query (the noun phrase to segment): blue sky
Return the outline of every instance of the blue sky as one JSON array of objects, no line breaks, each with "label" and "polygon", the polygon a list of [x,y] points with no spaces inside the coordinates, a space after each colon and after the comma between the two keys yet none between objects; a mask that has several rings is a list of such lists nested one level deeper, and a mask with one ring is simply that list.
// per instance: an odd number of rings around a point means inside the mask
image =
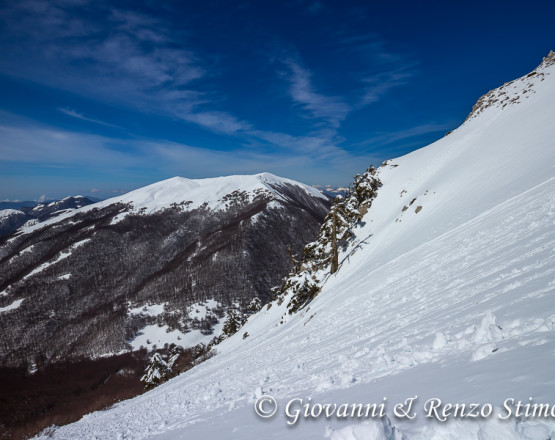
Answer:
[{"label": "blue sky", "polygon": [[19,0],[0,3],[0,200],[51,198],[80,194],[105,198],[176,175],[197,178],[268,171],[310,184],[347,185],[355,173],[428,144],[462,123],[476,100],[487,91],[534,69],[555,45],[555,1],[452,2],[392,2],[303,0],[261,1],[183,1]]}]

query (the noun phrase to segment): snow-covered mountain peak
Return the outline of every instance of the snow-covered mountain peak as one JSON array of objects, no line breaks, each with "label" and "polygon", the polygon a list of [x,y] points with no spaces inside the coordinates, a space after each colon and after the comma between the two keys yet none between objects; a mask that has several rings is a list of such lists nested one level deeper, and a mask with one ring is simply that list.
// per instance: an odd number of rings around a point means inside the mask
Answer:
[{"label": "snow-covered mountain peak", "polygon": [[79,204],[80,200],[78,196],[67,199],[75,199],[78,208],[64,213],[56,217],[40,223],[26,226],[20,230],[24,233],[29,233],[62,220],[66,220],[74,215],[87,212],[94,209],[100,209],[117,204],[122,204],[128,206],[124,211],[113,219],[113,224],[120,222],[130,213],[150,214],[174,207],[178,207],[183,211],[189,211],[200,208],[216,211],[224,211],[239,203],[249,203],[262,196],[272,200],[285,201],[289,198],[291,190],[297,192],[299,196],[327,200],[326,196],[315,188],[290,179],[279,177],[270,173],[265,172],[253,175],[237,175],[199,179],[190,179],[178,176],[164,180],[94,204],[80,208]]},{"label": "snow-covered mountain peak", "polygon": [[261,173],[254,175],[236,175],[220,177],[199,179],[189,179],[181,177],[174,177],[130,192],[125,195],[106,200],[100,204],[105,205],[119,202],[132,205],[134,210],[138,211],[155,212],[169,207],[173,204],[182,204],[184,209],[193,209],[203,206],[209,209],[216,210],[226,209],[234,198],[251,199],[264,192],[279,195],[279,187],[290,185],[297,187],[309,195],[315,197],[325,198],[320,192],[311,187],[292,180],[279,177],[269,173]]},{"label": "snow-covered mountain peak", "polygon": [[[492,90],[480,97],[472,109],[466,120],[467,121],[474,119],[488,109],[493,108],[505,109],[505,107],[520,104],[532,98],[537,93],[538,89],[544,86],[542,83],[553,73],[555,62],[555,52],[551,51],[546,57],[544,57],[542,63],[533,71],[522,77],[504,84],[502,86]],[[554,82],[553,77],[549,81]]]},{"label": "snow-covered mountain peak", "polygon": [[280,177],[268,172],[264,172],[255,175],[259,181],[267,186],[271,190],[275,191],[277,186],[278,188],[285,185],[292,185],[296,186],[300,188],[308,194],[315,197],[326,199],[326,196],[322,192],[315,188],[311,186],[300,183],[291,179],[284,178]]},{"label": "snow-covered mountain peak", "polygon": [[7,217],[13,215],[24,215],[24,213],[18,210],[12,209],[7,209],[3,210],[0,210],[0,218],[3,217]]}]

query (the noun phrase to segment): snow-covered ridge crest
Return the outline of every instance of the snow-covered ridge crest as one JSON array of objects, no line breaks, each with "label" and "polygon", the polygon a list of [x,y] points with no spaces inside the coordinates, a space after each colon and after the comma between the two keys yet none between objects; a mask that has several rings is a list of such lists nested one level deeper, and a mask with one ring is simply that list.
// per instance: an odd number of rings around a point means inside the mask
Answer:
[{"label": "snow-covered ridge crest", "polygon": [[218,210],[225,209],[228,204],[226,198],[232,194],[247,193],[250,200],[262,192],[271,193],[281,197],[277,188],[286,185],[292,185],[300,188],[313,197],[326,198],[318,190],[290,179],[281,178],[270,173],[262,173],[254,175],[237,175],[221,177],[200,179],[189,179],[181,177],[174,177],[130,192],[122,196],[110,199],[100,203],[99,206],[120,202],[126,204],[131,204],[134,210],[143,210],[147,212],[155,212],[169,207],[173,204],[183,203],[187,209],[194,209],[204,205],[207,209]]},{"label": "snow-covered ridge crest", "polygon": [[199,179],[191,179],[180,177],[173,177],[129,192],[123,195],[115,197],[65,213],[41,223],[20,229],[24,233],[29,233],[49,225],[63,221],[77,214],[82,213],[116,204],[122,204],[128,207],[124,212],[114,217],[112,224],[120,223],[129,213],[150,214],[173,207],[178,207],[184,211],[202,208],[218,211],[225,211],[235,203],[250,203],[257,197],[264,194],[274,200],[287,200],[286,191],[287,187],[295,187],[310,197],[327,200],[326,196],[315,188],[291,179],[279,177],[267,172],[253,175],[237,175]]},{"label": "snow-covered ridge crest", "polygon": [[12,209],[6,209],[4,210],[0,210],[0,218],[7,217],[13,215],[24,215],[24,213],[18,210]]},{"label": "snow-covered ridge crest", "polygon": [[553,72],[555,63],[555,52],[551,51],[548,55],[544,57],[541,64],[533,71],[522,77],[504,84],[502,86],[492,90],[480,97],[474,106],[466,121],[473,119],[489,108],[494,107],[503,109],[508,106],[518,104],[528,99],[536,93],[541,82],[545,80],[545,77]]}]

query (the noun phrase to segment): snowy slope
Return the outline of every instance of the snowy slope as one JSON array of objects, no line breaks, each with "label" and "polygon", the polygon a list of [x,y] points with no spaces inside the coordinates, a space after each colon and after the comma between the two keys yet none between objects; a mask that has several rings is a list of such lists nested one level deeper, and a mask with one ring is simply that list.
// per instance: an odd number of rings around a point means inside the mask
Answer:
[{"label": "snowy slope", "polygon": [[269,173],[262,173],[254,175],[241,175],[202,179],[189,179],[178,177],[159,182],[131,192],[123,196],[104,201],[100,205],[118,202],[132,204],[135,210],[146,209],[147,212],[154,212],[169,206],[173,203],[190,202],[187,206],[188,209],[194,209],[206,203],[208,208],[215,210],[224,209],[226,204],[222,199],[227,195],[236,191],[249,193],[251,195],[261,191],[268,191],[281,197],[274,187],[286,184],[297,186],[309,194],[315,197],[325,198],[321,192],[311,187],[292,180],[279,177]]},{"label": "snowy slope", "polygon": [[12,209],[5,209],[0,211],[0,237],[8,234],[16,230],[27,222],[31,218],[23,212],[18,210]]},{"label": "snowy slope", "polygon": [[[555,404],[555,123],[555,53],[532,74],[510,84],[510,105],[485,98],[465,124],[440,141],[380,167],[377,174],[383,184],[371,208],[355,231],[356,239],[340,257],[341,265],[309,307],[279,323],[286,312],[287,298],[280,306],[276,303],[251,318],[240,332],[218,346],[219,355],[148,393],[103,412],[90,414],[77,423],[55,430],[53,438],[260,439],[264,438],[399,439],[546,439],[555,437],[555,417],[498,419],[505,400]],[[283,408],[294,397],[312,403],[384,403],[387,418],[363,420],[319,417],[289,426]],[[478,403],[494,407],[492,416],[474,419],[449,418],[447,422],[425,417],[424,403],[433,397],[449,403]],[[264,393],[277,398],[278,411],[272,419],[260,419],[253,410],[254,402]],[[417,395],[414,420],[397,418],[392,413],[395,404]],[[499,96],[499,89],[489,96]]]}]

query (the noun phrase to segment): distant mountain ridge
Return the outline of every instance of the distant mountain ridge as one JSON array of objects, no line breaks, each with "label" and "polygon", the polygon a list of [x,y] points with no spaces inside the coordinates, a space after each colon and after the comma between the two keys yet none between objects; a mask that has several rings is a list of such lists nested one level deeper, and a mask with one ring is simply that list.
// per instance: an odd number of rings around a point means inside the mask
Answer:
[{"label": "distant mountain ridge", "polygon": [[[42,207],[41,212],[29,210],[45,221],[24,226],[11,236],[0,238],[0,331],[4,336],[0,344],[0,358],[3,366],[38,365],[80,357],[102,356],[143,347],[150,349],[174,342],[187,347],[209,339],[219,331],[228,308],[244,309],[255,296],[266,302],[270,299],[270,290],[290,269],[289,246],[294,254],[300,251],[304,244],[313,239],[329,206],[329,199],[314,188],[267,173],[251,176],[238,176],[193,180],[178,177],[159,182],[117,197],[76,209],[68,208],[67,202]],[[48,218],[54,209],[59,215]]]},{"label": "distant mountain ridge", "polygon": [[348,189],[347,187],[336,186],[330,185],[313,185],[313,187],[317,189],[326,195],[332,198],[334,198],[339,195],[344,196]]},{"label": "distant mountain ridge", "polygon": [[[37,206],[37,205],[42,202],[32,201],[1,201],[0,204],[0,211],[9,209],[18,210],[19,210],[24,207],[33,207]],[[48,203],[55,200],[52,200],[45,202]]]},{"label": "distant mountain ridge", "polygon": [[0,210],[0,237],[8,235],[14,232],[22,226],[29,222],[31,224],[41,222],[76,209],[95,203],[92,199],[80,196],[70,196],[58,201],[48,201],[43,203],[29,202],[1,202],[7,208]]}]

